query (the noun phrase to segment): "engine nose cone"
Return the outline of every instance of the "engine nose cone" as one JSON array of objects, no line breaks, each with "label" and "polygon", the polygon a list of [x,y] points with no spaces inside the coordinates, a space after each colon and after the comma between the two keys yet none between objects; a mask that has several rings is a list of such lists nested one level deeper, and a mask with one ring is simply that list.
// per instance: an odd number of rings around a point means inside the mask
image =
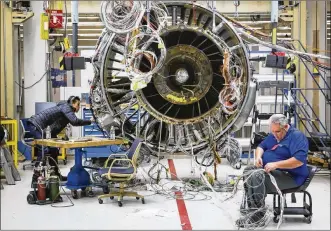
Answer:
[{"label": "engine nose cone", "polygon": [[186,82],[189,78],[189,75],[187,70],[183,68],[179,68],[176,72],[175,76],[176,74],[176,77],[175,78],[178,83],[182,84]]}]

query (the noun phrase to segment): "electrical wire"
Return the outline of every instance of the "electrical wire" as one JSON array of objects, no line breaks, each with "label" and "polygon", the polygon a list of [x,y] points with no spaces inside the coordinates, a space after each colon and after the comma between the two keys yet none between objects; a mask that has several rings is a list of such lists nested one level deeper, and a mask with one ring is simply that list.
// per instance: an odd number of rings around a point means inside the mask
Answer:
[{"label": "electrical wire", "polygon": [[41,78],[34,83],[28,87],[24,87],[20,85],[16,80],[15,82],[16,84],[23,89],[29,89],[36,85],[37,84],[47,75],[48,71],[48,69],[42,76]]},{"label": "electrical wire", "polygon": [[245,36],[250,39],[251,39],[267,47],[281,51],[291,53],[297,55],[305,55],[311,57],[322,59],[325,59],[330,60],[330,57],[324,56],[325,55],[312,54],[304,52],[295,51],[278,45],[271,44],[267,42],[265,42],[259,39],[244,31],[237,28],[237,31],[241,33],[241,35]]},{"label": "electrical wire", "polygon": [[[139,81],[143,80],[147,83],[151,82],[152,75],[158,72],[162,67],[166,57],[166,47],[163,41],[158,32],[150,27],[146,26],[142,26],[138,28],[138,33],[129,39],[127,36],[126,51],[124,56],[126,63],[126,70],[131,80]],[[150,66],[146,66],[148,70],[147,72],[141,72],[140,68],[143,58],[148,61],[149,65]],[[154,51],[150,50],[150,48],[153,44],[157,44],[159,55],[157,56]]]},{"label": "electrical wire", "polygon": [[112,32],[119,34],[125,34],[133,30],[138,27],[139,23],[140,23],[145,12],[145,9],[140,1],[103,1],[101,4],[101,12],[100,16],[107,29]]}]

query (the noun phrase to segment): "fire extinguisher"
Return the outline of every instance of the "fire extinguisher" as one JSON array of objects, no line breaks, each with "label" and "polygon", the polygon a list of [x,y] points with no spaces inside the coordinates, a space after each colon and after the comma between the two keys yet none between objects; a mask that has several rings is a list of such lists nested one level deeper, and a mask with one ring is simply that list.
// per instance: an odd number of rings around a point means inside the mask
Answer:
[{"label": "fire extinguisher", "polygon": [[39,176],[41,177],[38,177],[37,186],[38,191],[37,192],[37,197],[39,201],[45,201],[46,199],[46,182],[44,177],[43,176]]}]

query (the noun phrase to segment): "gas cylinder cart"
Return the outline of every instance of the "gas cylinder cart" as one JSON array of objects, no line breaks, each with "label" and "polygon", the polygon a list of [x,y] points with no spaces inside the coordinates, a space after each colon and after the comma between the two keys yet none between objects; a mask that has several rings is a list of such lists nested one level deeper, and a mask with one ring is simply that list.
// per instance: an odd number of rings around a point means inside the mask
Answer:
[{"label": "gas cylinder cart", "polygon": [[42,174],[40,177],[39,175],[37,182],[33,183],[32,184],[33,191],[30,191],[27,197],[27,201],[29,204],[33,204],[42,205],[51,204],[61,202],[63,201],[61,196],[60,195],[60,181],[58,177],[59,176],[50,176],[46,179]]},{"label": "gas cylinder cart", "polygon": [[[85,166],[82,165],[82,157],[84,152],[81,148],[94,147],[106,146],[113,145],[118,145],[126,143],[124,140],[120,139],[113,140],[105,138],[99,138],[93,137],[89,138],[83,137],[81,138],[69,139],[69,141],[65,141],[61,139],[44,139],[34,140],[35,144],[47,146],[52,147],[71,149],[75,149],[75,165],[71,168],[67,178],[68,179],[65,184],[66,188],[70,189],[72,197],[76,199],[86,195],[90,197],[94,196],[92,189],[92,187],[96,187],[98,186],[91,183],[91,182],[89,173],[85,170]],[[78,190],[81,190],[81,193],[78,193]]]},{"label": "gas cylinder cart", "polygon": [[31,186],[33,189],[27,196],[27,203],[32,204],[42,205],[51,204],[64,201],[60,195],[60,179],[56,174],[53,167],[49,165],[49,156],[44,156],[44,148],[42,144],[42,158],[38,165],[34,167],[34,174],[37,178],[36,181],[32,180]]}]

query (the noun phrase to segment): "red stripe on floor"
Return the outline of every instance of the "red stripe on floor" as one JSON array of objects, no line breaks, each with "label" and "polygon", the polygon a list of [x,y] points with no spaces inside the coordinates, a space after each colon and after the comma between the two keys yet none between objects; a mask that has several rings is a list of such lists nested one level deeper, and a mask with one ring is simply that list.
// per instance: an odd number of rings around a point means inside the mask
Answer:
[{"label": "red stripe on floor", "polygon": [[[178,192],[175,192],[177,205],[180,218],[181,222],[182,230],[192,230],[192,228],[189,217],[187,211],[186,207],[185,202],[182,198],[182,194],[179,190]],[[178,180],[177,175],[173,160],[172,159],[168,159],[169,170],[170,170],[172,180]]]}]

